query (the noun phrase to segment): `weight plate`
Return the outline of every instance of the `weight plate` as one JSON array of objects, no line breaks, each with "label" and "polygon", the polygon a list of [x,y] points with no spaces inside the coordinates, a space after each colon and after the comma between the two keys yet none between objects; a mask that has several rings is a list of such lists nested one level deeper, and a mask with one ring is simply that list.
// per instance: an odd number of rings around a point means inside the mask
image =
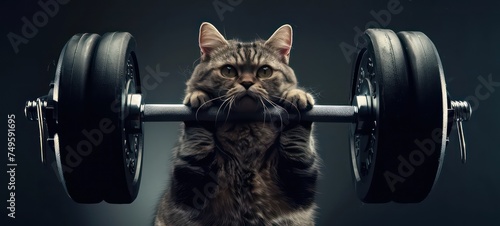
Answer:
[{"label": "weight plate", "polygon": [[138,130],[130,128],[127,123],[128,109],[126,105],[128,94],[141,93],[140,87],[140,80],[135,51],[136,42],[130,34],[125,32],[114,32],[104,34],[97,48],[89,84],[91,91],[89,98],[92,103],[92,123],[95,128],[99,128],[105,136],[97,148],[103,155],[102,162],[105,184],[107,191],[104,196],[104,200],[109,203],[130,203],[137,197],[141,176],[143,143],[142,126]]},{"label": "weight plate", "polygon": [[386,177],[387,172],[398,168],[396,164],[400,151],[406,147],[409,142],[409,133],[411,129],[407,124],[409,120],[411,102],[409,102],[411,90],[409,88],[406,63],[403,50],[398,37],[393,31],[381,29],[368,29],[363,37],[366,44],[359,52],[354,66],[352,87],[351,104],[356,105],[356,96],[366,96],[367,103],[371,103],[371,118],[365,122],[364,129],[360,130],[358,124],[351,127],[350,143],[352,164],[354,175],[356,192],[361,201],[368,203],[379,203],[391,201],[392,191],[389,186],[390,184]]},{"label": "weight plate", "polygon": [[405,180],[396,184],[396,189],[393,196],[393,200],[397,202],[408,203],[419,202],[426,198],[436,181],[440,172],[444,158],[448,128],[448,105],[445,80],[442,65],[437,51],[431,40],[424,34],[420,32],[399,32],[398,35],[404,48],[409,70],[409,78],[411,89],[415,93],[411,102],[413,106],[411,117],[413,140],[409,145],[409,147],[401,152],[402,160],[400,164],[407,168],[403,175]]},{"label": "weight plate", "polygon": [[69,196],[75,201],[81,203],[96,203],[102,201],[102,190],[99,164],[100,154],[93,149],[92,140],[85,133],[88,114],[86,108],[87,94],[88,90],[86,85],[88,80],[93,53],[100,36],[95,34],[76,34],[67,42],[60,55],[56,72],[53,95],[54,100],[58,103],[56,110],[57,124],[57,134],[54,139],[54,146],[60,179],[61,179]]}]

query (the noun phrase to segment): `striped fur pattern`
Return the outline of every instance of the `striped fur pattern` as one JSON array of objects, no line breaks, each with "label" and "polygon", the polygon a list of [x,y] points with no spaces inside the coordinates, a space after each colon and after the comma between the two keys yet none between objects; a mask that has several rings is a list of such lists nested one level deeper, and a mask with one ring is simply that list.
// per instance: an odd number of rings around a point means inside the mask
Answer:
[{"label": "striped fur pattern", "polygon": [[[262,122],[224,122],[218,123],[184,122],[178,143],[173,150],[173,170],[170,184],[159,203],[155,220],[155,226],[214,225],[220,226],[239,225],[292,225],[303,226],[314,225],[315,197],[319,160],[315,150],[312,132],[312,123],[303,122],[299,123],[288,122],[284,119],[269,119]],[[235,114],[269,110],[270,106],[283,108],[289,112],[310,108],[315,103],[312,95],[299,88],[294,72],[288,64],[292,42],[292,28],[288,25],[281,26],[268,40],[259,40],[252,42],[242,42],[235,40],[226,40],[210,23],[202,23],[199,40],[201,53],[201,59],[188,82],[184,104],[196,108],[204,108],[211,105],[218,106],[221,110],[229,110],[230,114]]]}]

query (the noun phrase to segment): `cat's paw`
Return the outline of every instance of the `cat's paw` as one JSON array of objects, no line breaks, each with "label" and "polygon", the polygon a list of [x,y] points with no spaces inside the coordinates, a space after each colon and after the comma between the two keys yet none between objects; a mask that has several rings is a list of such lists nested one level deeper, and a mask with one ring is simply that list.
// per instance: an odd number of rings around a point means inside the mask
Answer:
[{"label": "cat's paw", "polygon": [[208,95],[204,92],[202,91],[196,90],[192,92],[191,92],[186,95],[184,99],[183,104],[189,106],[193,108],[203,107],[203,108],[211,106],[212,103],[207,101],[211,100],[210,99]]},{"label": "cat's paw", "polygon": [[300,110],[310,109],[315,103],[315,101],[312,95],[300,89],[293,89],[285,92],[284,92],[282,97],[284,106],[290,109],[292,108],[296,108]]}]

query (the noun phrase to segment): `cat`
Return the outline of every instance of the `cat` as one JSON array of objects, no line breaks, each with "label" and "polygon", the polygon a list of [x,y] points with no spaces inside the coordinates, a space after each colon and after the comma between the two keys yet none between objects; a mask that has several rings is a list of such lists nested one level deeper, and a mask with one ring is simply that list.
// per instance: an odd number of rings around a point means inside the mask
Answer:
[{"label": "cat", "polygon": [[[159,202],[155,219],[155,226],[256,225],[292,225],[303,226],[314,225],[316,184],[319,172],[319,158],[315,150],[311,122],[287,122],[283,119],[254,122],[245,121],[205,122],[184,122],[178,144],[173,148],[173,170],[169,187]],[[311,94],[298,87],[297,80],[293,70],[289,65],[290,52],[292,45],[292,26],[284,25],[277,29],[269,39],[250,42],[241,42],[237,40],[226,40],[212,24],[205,22],[200,25],[199,42],[201,58],[187,83],[184,104],[194,109],[205,108],[211,105],[218,105],[219,109],[229,109],[230,114],[251,113],[266,111],[272,106],[284,108],[289,112],[311,108],[315,101]]]}]

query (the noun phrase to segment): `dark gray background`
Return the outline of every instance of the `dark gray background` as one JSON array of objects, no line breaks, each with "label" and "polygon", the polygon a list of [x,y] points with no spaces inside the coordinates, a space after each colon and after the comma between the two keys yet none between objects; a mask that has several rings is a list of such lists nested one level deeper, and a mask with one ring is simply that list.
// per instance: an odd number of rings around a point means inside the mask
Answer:
[{"label": "dark gray background", "polygon": [[[183,95],[184,84],[199,55],[197,39],[199,24],[204,21],[212,22],[226,37],[247,40],[269,37],[275,29],[287,22],[294,27],[294,44],[291,56],[291,65],[295,70],[301,85],[313,91],[317,96],[318,104],[348,104],[351,66],[338,46],[343,42],[354,46],[355,26],[364,31],[365,24],[375,20],[370,11],[386,10],[388,0],[378,1],[343,0],[326,3],[322,1],[256,1],[244,0],[230,12],[225,12],[221,21],[211,1],[72,1],[60,7],[58,13],[47,22],[27,44],[21,44],[16,55],[7,38],[8,32],[21,33],[22,17],[32,18],[41,9],[35,1],[6,0],[1,3],[1,53],[2,99],[5,103],[1,111],[6,131],[7,114],[16,114],[17,141],[16,154],[18,164],[16,177],[17,187],[15,220],[6,217],[6,201],[1,202],[4,225],[148,225],[152,220],[157,201],[168,181],[170,151],[178,134],[178,123],[145,123],[145,154],[142,185],[137,200],[131,205],[112,205],[108,204],[82,205],[73,203],[65,193],[51,168],[42,166],[39,160],[36,124],[23,119],[23,106],[25,101],[46,94],[47,86],[53,75],[46,72],[47,65],[56,60],[63,45],[74,33],[85,32],[130,31],[137,39],[140,68],[143,77],[148,75],[146,67],[155,68],[158,64],[161,71],[170,73],[153,89],[147,91],[146,103],[179,103]],[[363,204],[356,198],[352,181],[348,145],[348,124],[317,124],[316,133],[323,164],[317,199],[319,207],[317,225],[497,225],[500,220],[500,151],[498,146],[500,119],[498,86],[488,90],[481,87],[480,77],[486,78],[491,74],[493,81],[500,81],[498,69],[500,46],[498,1],[441,1],[437,3],[412,0],[399,0],[404,11],[391,17],[387,27],[394,30],[419,30],[425,32],[433,41],[439,50],[448,82],[448,90],[454,97],[480,100],[474,104],[475,111],[471,121],[465,125],[469,157],[467,165],[460,164],[457,137],[453,132],[439,181],[427,199],[420,204]],[[1,200],[7,199],[7,174],[1,173]],[[486,98],[478,99],[477,90],[491,94]],[[5,138],[1,138],[2,147],[6,147]]]}]

